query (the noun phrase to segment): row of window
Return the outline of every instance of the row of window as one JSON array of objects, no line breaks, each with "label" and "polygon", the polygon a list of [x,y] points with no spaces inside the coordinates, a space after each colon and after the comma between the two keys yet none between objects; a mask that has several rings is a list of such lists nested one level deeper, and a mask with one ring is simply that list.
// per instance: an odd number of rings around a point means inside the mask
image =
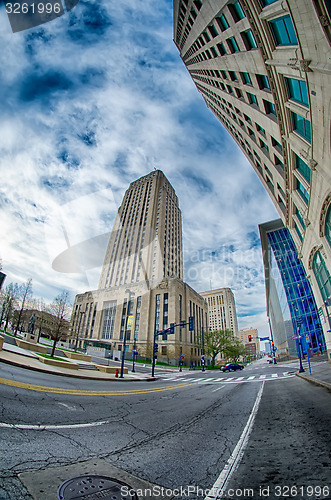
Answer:
[{"label": "row of window", "polygon": [[[208,26],[201,34],[186,53],[183,58],[187,66],[204,60],[229,54],[233,54],[241,51],[237,38],[233,36],[228,37],[221,41],[220,40],[213,46],[209,46],[206,50],[199,53],[199,54],[188,60],[186,60],[207,44],[213,39],[220,35],[215,25],[223,34],[230,26],[224,13],[214,19],[213,23]],[[275,46],[284,46],[297,45],[298,43],[292,20],[289,14],[267,22],[272,33]],[[246,29],[240,33],[243,45],[247,51],[257,49],[258,45],[254,35],[251,29]],[[225,47],[224,42],[226,41],[228,52]]]}]

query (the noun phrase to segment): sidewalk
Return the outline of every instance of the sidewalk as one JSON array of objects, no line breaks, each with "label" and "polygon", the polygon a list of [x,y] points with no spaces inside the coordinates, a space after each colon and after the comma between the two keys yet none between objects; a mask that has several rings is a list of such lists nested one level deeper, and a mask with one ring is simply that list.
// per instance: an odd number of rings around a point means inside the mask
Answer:
[{"label": "sidewalk", "polygon": [[311,374],[306,366],[304,367],[305,371],[301,373],[297,372],[296,374],[297,376],[306,380],[312,383],[326,388],[331,391],[331,364],[327,361],[315,362],[311,363]]},{"label": "sidewalk", "polygon": [[[25,368],[51,374],[71,377],[96,380],[117,381],[123,382],[126,381],[149,381],[156,380],[151,375],[140,373],[134,373],[130,372],[130,367],[128,374],[124,374],[123,378],[115,377],[115,374],[102,372],[100,371],[91,369],[94,363],[82,362],[84,361],[79,362],[80,367],[77,371],[69,368],[59,367],[45,364],[40,362],[36,354],[32,351],[21,348],[15,345],[4,342],[2,351],[0,349],[0,362],[6,363]],[[68,363],[71,363],[75,361],[65,358]],[[87,364],[86,368],[82,367]]]}]

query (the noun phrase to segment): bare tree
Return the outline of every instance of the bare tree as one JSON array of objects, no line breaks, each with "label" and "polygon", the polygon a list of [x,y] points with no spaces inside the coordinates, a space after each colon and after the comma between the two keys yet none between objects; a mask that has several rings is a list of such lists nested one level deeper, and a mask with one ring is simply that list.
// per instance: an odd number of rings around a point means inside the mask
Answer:
[{"label": "bare tree", "polygon": [[18,316],[18,318],[14,334],[16,336],[18,330],[20,326],[22,315],[25,305],[26,300],[32,295],[32,280],[30,277],[25,284],[20,286],[19,288],[20,292],[19,294],[19,298],[21,301],[21,307]]},{"label": "bare tree", "polygon": [[53,341],[53,346],[51,354],[52,358],[54,355],[56,344],[59,340],[64,339],[68,336],[69,332],[69,322],[71,311],[71,306],[69,303],[69,292],[64,291],[56,297],[53,302],[50,306],[50,310],[53,316],[54,326],[50,334]]},{"label": "bare tree", "polygon": [[19,303],[17,301],[19,293],[19,288],[17,284],[10,283],[10,284],[6,286],[5,291],[1,295],[1,311],[0,324],[1,326],[3,321],[5,322],[4,331],[6,331],[8,326],[9,321],[11,321],[13,316],[14,311]]}]

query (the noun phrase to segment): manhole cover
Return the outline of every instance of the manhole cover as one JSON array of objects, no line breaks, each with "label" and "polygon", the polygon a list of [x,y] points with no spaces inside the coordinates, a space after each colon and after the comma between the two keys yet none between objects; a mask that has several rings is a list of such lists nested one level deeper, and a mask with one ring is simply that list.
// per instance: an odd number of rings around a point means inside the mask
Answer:
[{"label": "manhole cover", "polygon": [[91,500],[121,500],[129,497],[134,500],[139,500],[133,489],[127,484],[112,478],[106,476],[92,475],[85,475],[73,478],[66,481],[59,486],[57,493],[58,500],[76,500],[80,499]]}]

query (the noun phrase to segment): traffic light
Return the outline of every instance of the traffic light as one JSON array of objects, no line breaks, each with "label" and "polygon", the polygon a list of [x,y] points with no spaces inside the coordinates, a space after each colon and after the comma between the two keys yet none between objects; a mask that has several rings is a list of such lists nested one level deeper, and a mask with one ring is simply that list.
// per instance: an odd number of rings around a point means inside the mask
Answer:
[{"label": "traffic light", "polygon": [[248,335],[248,341],[251,342],[252,342],[252,335]]},{"label": "traffic light", "polygon": [[170,323],[170,334],[174,334],[175,332],[175,325],[174,323]]},{"label": "traffic light", "polygon": [[156,342],[154,345],[154,352],[157,353],[158,351],[158,345]]},{"label": "traffic light", "polygon": [[190,316],[189,319],[189,331],[193,331],[194,329],[194,317]]},{"label": "traffic light", "polygon": [[167,340],[167,333],[163,333],[162,336],[162,340],[165,341]]}]

